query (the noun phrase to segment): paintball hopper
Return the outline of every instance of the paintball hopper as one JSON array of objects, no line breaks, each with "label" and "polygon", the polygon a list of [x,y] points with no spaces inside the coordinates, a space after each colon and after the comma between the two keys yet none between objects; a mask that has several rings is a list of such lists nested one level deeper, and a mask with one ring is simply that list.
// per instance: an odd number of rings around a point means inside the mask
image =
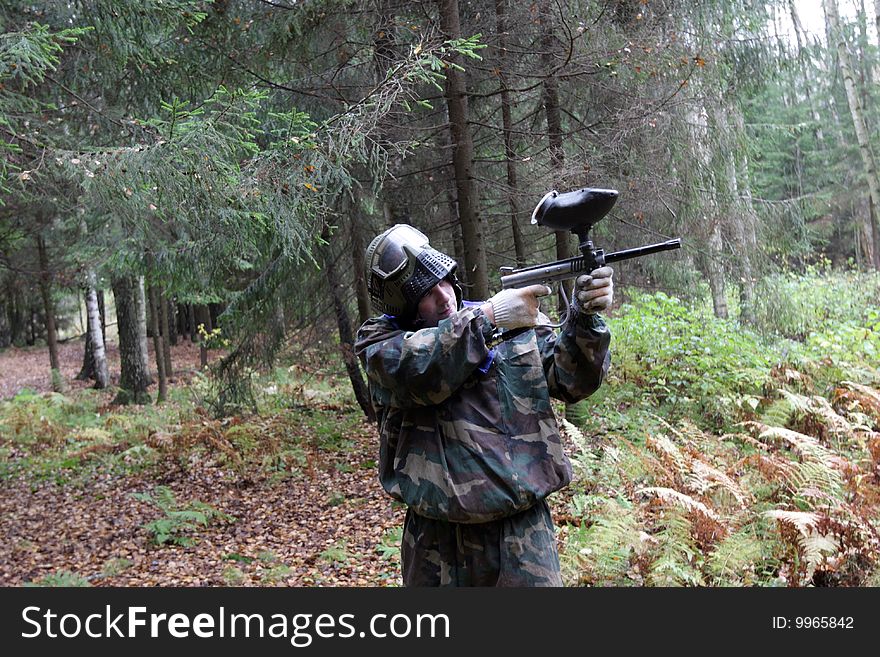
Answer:
[{"label": "paintball hopper", "polygon": [[618,199],[618,191],[610,189],[585,188],[563,193],[553,190],[545,194],[532,213],[531,223],[541,225],[556,230],[568,230],[578,234],[589,229],[609,212]]}]

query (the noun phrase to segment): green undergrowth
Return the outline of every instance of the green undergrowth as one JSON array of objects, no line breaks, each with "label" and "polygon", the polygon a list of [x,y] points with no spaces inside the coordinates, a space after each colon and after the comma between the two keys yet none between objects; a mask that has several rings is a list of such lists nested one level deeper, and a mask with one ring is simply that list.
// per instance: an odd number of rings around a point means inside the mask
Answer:
[{"label": "green undergrowth", "polygon": [[291,363],[274,368],[270,373],[252,373],[259,403],[258,412],[215,419],[204,401],[212,383],[207,375],[197,375],[189,385],[171,387],[168,403],[138,406],[108,406],[107,395],[93,390],[76,390],[67,394],[26,391],[0,403],[0,478],[22,477],[38,486],[42,482],[86,487],[98,475],[123,476],[140,472],[160,472],[166,467],[188,468],[207,463],[221,467],[231,479],[268,476],[274,479],[307,476],[337,460],[346,468],[345,454],[353,447],[352,432],[362,420],[347,379],[338,375],[338,363],[330,359],[324,368]]},{"label": "green undergrowth", "polygon": [[609,321],[613,336],[613,368],[600,392],[566,414],[566,430],[576,445],[573,492],[564,529],[562,556],[567,583],[577,585],[651,586],[865,586],[877,581],[880,515],[880,322],[877,307],[878,276],[822,271],[801,278],[785,276],[764,282],[765,294],[788,301],[777,317],[768,311],[752,325],[714,318],[704,305],[690,305],[662,294],[636,295]]},{"label": "green undergrowth", "polygon": [[[188,499],[183,491],[177,496],[165,483],[202,471],[238,486],[262,480],[281,485],[285,480],[314,479],[321,471],[348,472],[364,466],[375,470],[375,461],[352,457],[358,432],[363,430],[363,417],[346,379],[339,377],[339,363],[329,358],[323,366],[287,363],[267,372],[253,375],[259,402],[259,412],[218,418],[202,402],[212,383],[200,375],[189,385],[172,386],[167,403],[139,406],[108,406],[110,395],[90,390],[75,390],[65,394],[24,391],[0,404],[0,480],[20,480],[33,489],[47,486],[74,487],[79,497],[92,495],[100,499],[92,484],[103,477],[122,478],[132,476],[131,498],[141,502],[143,540],[151,549],[162,550],[168,545],[193,546],[217,525],[222,531],[236,519],[220,510],[213,499]],[[89,582],[74,573],[58,571],[28,584],[32,586],[84,586]],[[280,561],[260,568],[259,583],[268,586],[284,582],[292,570]],[[224,573],[224,581],[233,586],[245,579],[240,570],[232,563]],[[344,492],[328,490],[325,501],[329,507],[350,502]],[[343,548],[322,555],[331,562],[342,559]],[[126,563],[109,564],[109,576],[126,567]]]}]

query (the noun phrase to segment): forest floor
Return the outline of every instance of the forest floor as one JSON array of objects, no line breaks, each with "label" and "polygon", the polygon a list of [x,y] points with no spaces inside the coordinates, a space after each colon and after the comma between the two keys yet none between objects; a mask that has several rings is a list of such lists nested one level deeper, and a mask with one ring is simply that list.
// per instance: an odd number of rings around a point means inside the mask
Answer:
[{"label": "forest floor", "polygon": [[[167,456],[147,469],[120,472],[103,468],[79,468],[60,478],[6,470],[0,484],[0,586],[16,586],[36,582],[58,582],[59,576],[75,575],[80,582],[95,586],[390,586],[400,585],[398,545],[404,510],[382,491],[377,476],[378,441],[375,428],[346,409],[318,408],[324,425],[287,415],[283,430],[302,432],[301,443],[310,446],[302,467],[283,476],[262,467],[246,472],[230,470],[228,462],[195,451]],[[155,495],[159,486],[168,487],[181,510],[191,502],[208,504],[218,516],[197,530],[197,542],[188,546],[152,541],[148,522],[163,519],[162,511],[139,493]],[[10,349],[0,353],[0,398],[7,399],[25,388],[39,393],[50,391],[46,348]],[[178,383],[198,369],[198,348],[186,340],[172,349]],[[62,372],[72,390],[88,387],[86,383],[72,381],[81,364],[82,344],[70,343],[61,346]],[[344,427],[344,449],[334,449],[313,434],[334,423],[334,414],[339,414],[337,426]],[[6,447],[4,465],[25,459],[24,451]],[[118,374],[118,352],[110,350],[110,370]],[[311,409],[292,409],[286,413],[310,416]],[[200,421],[206,430],[219,425],[208,418]],[[105,404],[109,404],[113,393],[107,392]]]}]

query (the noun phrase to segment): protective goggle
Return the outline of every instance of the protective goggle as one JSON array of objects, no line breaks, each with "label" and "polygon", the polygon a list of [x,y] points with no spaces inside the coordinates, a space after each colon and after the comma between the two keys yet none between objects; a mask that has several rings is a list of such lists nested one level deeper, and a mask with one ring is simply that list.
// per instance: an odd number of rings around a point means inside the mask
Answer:
[{"label": "protective goggle", "polygon": [[408,225],[401,224],[387,232],[382,240],[376,247],[371,265],[371,271],[384,281],[403,272],[408,267],[408,257],[405,247],[407,247],[412,251],[428,246],[429,240],[423,233]]}]

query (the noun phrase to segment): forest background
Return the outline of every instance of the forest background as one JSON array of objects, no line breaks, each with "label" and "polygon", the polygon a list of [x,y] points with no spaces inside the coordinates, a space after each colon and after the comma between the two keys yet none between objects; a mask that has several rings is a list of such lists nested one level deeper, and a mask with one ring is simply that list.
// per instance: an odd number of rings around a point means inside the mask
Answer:
[{"label": "forest background", "polygon": [[615,265],[616,304],[609,314],[615,364],[603,389],[585,403],[557,408],[575,470],[573,486],[551,498],[567,585],[860,586],[880,584],[880,274],[880,184],[877,173],[880,0],[710,0],[474,1],[454,0],[184,0],[28,2],[9,0],[0,9],[0,474],[0,583],[8,585],[398,585],[401,508],[382,493],[376,478],[377,438],[362,371],[351,350],[355,328],[370,315],[362,254],[370,238],[394,223],[412,223],[458,260],[467,297],[485,299],[499,288],[499,267],[535,264],[575,255],[574,237],[529,224],[530,211],[547,191],[599,186],[621,191],[616,208],[592,231],[595,244],[610,251],[681,236],[682,249]]}]

